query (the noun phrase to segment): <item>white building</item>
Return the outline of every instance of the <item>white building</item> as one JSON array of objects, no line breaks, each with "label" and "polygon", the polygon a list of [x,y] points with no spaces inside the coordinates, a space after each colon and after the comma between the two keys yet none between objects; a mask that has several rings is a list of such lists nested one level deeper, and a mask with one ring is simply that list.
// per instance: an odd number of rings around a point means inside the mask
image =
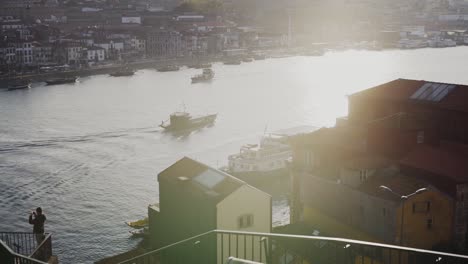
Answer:
[{"label": "white building", "polygon": [[[159,204],[149,206],[148,210],[149,218],[150,239],[153,247],[160,247],[209,231],[217,229],[222,230],[257,232],[270,233],[272,225],[272,203],[271,196],[230,175],[189,158],[185,157],[158,174],[159,188]],[[249,248],[248,255],[252,251],[256,251],[256,260],[260,260],[260,243]],[[218,252],[229,244],[227,235],[222,243],[219,239],[216,245]],[[243,242],[239,242],[239,252],[244,249]],[[219,258],[216,263],[225,263],[226,259]]]},{"label": "white building", "polygon": [[122,24],[141,24],[141,17],[127,17],[123,16],[121,19]]},{"label": "white building", "polygon": [[139,37],[133,36],[135,37],[132,37],[126,41],[129,47],[129,49],[138,51],[139,52],[145,52],[146,50],[146,39]]},{"label": "white building", "polygon": [[32,65],[33,63],[33,43],[31,42],[26,41],[24,42],[20,42],[16,44],[16,51],[15,49],[16,57],[16,62],[17,64],[28,65]]},{"label": "white building", "polygon": [[123,53],[124,49],[124,42],[121,40],[107,40],[103,42],[95,42],[94,45],[95,46],[103,48],[105,51],[105,55],[106,59],[119,60],[121,60],[121,54]]},{"label": "white building", "polygon": [[66,63],[71,64],[78,64],[82,57],[83,48],[81,46],[77,45],[67,45],[69,46],[65,47],[66,59]]},{"label": "white building", "polygon": [[86,56],[88,63],[99,62],[104,61],[105,59],[105,51],[103,48],[99,47],[91,47],[86,49]]},{"label": "white building", "polygon": [[44,44],[36,42],[35,42],[33,46],[33,56],[34,64],[37,65],[48,65],[53,63],[54,62],[52,45],[48,44]]}]

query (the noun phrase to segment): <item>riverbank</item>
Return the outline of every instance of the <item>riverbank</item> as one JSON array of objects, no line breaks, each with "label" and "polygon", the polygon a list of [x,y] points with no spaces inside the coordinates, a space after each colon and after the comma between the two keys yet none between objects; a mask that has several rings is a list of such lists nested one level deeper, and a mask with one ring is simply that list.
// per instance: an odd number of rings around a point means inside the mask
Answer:
[{"label": "riverbank", "polygon": [[[187,58],[178,58],[174,59],[169,59],[147,60],[123,64],[100,66],[89,68],[85,68],[74,70],[60,71],[39,73],[33,74],[27,74],[15,76],[0,77],[0,82],[6,83],[17,80],[29,80],[32,82],[42,82],[46,80],[51,78],[74,77],[83,77],[95,75],[105,74],[109,74],[120,70],[124,68],[130,68],[136,70],[150,68],[154,68],[166,66],[171,65],[179,65],[177,66],[187,65],[193,63],[193,59]],[[214,61],[213,57],[205,60],[210,61]]]},{"label": "riverbank", "polygon": [[[98,66],[71,70],[48,72],[34,73],[11,76],[0,76],[0,86],[6,86],[8,83],[19,80],[27,80],[33,82],[43,82],[48,79],[53,78],[82,77],[104,74],[109,74],[126,68],[130,68],[134,70],[163,67],[171,65],[182,66],[187,66],[199,63],[211,63],[222,62],[228,58],[221,56],[205,56],[201,58],[187,57],[175,58],[153,59],[143,60],[132,62]],[[260,53],[272,58],[296,56],[302,53],[295,49],[271,49],[269,50],[263,50],[251,51],[254,53]],[[243,56],[249,56],[248,54]]]}]

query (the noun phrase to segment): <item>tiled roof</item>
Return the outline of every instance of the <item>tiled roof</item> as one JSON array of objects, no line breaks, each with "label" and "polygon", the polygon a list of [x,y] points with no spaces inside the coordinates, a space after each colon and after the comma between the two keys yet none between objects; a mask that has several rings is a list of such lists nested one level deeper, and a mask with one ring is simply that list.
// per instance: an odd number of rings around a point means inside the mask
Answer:
[{"label": "tiled roof", "polygon": [[438,177],[433,179],[437,182],[442,182],[446,185],[448,181],[455,183],[468,183],[468,155],[461,150],[465,149],[466,151],[465,145],[459,144],[443,144],[439,147],[437,147],[426,145],[419,145],[404,158],[400,162],[402,165],[430,173],[433,175],[438,175]]},{"label": "tiled roof", "polygon": [[366,181],[358,187],[358,190],[373,196],[383,198],[381,199],[396,201],[397,203],[401,199],[396,195],[393,194],[388,191],[381,189],[380,186],[383,185],[389,188],[396,193],[403,195],[407,195],[413,193],[417,190],[421,188],[427,188],[430,184],[420,179],[400,173],[399,169],[394,167],[379,170],[372,176]]},{"label": "tiled roof", "polygon": [[[412,103],[431,104],[440,108],[458,111],[468,112],[468,86],[457,84],[449,84],[425,81],[423,80],[419,80],[397,79],[384,84],[373,87],[350,95],[350,98],[363,98],[367,100],[377,100],[381,99],[386,100]],[[453,86],[454,88],[444,96],[441,96],[440,100],[435,101],[431,100],[417,100],[420,98],[410,98],[421,88],[425,85],[429,85],[433,84],[435,88],[439,85]]]},{"label": "tiled roof", "polygon": [[439,103],[440,107],[447,109],[453,110],[457,111],[468,112],[468,86],[462,85],[457,85],[455,89],[451,92],[440,102]]},{"label": "tiled roof", "polygon": [[228,174],[210,167],[187,157],[184,157],[163,171],[158,176],[158,180],[170,182],[174,184],[187,185],[196,190],[200,191],[205,195],[216,200],[221,200],[242,186],[248,184],[243,181]]},{"label": "tiled roof", "polygon": [[412,80],[402,79],[397,79],[387,83],[370,88],[363,91],[352,94],[350,97],[366,97],[374,99],[385,99],[390,100],[401,101],[408,100],[411,95],[425,83],[425,81]]},{"label": "tiled roof", "polygon": [[366,137],[366,128],[356,127],[335,127],[331,128],[322,128],[310,133],[305,134],[301,134],[296,136],[291,137],[291,144],[298,146],[305,147],[314,146],[315,148],[319,147],[328,148],[330,147],[343,150],[358,151],[362,150],[364,140]]}]

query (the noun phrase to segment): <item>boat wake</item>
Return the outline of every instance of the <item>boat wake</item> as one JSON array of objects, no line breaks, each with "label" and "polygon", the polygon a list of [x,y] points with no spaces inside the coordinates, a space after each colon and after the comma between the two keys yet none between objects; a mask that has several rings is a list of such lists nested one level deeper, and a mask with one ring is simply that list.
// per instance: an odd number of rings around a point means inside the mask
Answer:
[{"label": "boat wake", "polygon": [[18,151],[24,149],[47,147],[59,146],[65,143],[75,143],[92,142],[100,139],[119,138],[128,136],[133,135],[136,133],[150,133],[161,132],[161,130],[153,127],[144,127],[142,128],[135,128],[123,130],[105,132],[93,134],[83,135],[64,137],[55,137],[48,139],[41,140],[23,141],[8,141],[0,142],[0,152],[9,152]]}]

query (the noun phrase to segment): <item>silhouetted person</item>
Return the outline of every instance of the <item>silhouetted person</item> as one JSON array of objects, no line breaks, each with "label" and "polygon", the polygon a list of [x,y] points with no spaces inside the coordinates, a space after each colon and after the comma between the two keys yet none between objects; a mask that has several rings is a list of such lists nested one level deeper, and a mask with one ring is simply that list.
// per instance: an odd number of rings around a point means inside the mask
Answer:
[{"label": "silhouetted person", "polygon": [[46,217],[43,213],[42,215],[42,211],[41,207],[38,207],[34,213],[34,211],[30,214],[29,219],[29,223],[33,225],[33,233],[35,234],[36,238],[37,244],[40,244],[44,238],[44,224],[46,220]]}]

